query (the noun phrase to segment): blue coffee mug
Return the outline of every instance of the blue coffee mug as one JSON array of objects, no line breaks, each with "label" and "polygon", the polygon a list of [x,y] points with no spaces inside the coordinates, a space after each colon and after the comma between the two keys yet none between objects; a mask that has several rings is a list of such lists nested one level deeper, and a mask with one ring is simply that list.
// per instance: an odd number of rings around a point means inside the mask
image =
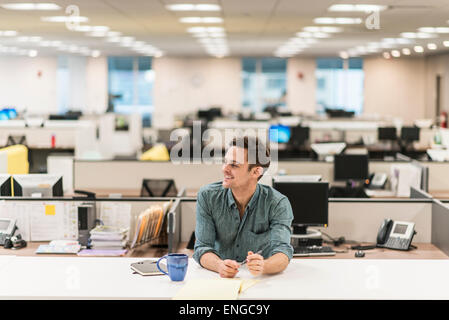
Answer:
[{"label": "blue coffee mug", "polygon": [[[169,276],[172,281],[183,281],[185,277],[187,271],[188,263],[188,255],[184,254],[171,253],[160,258],[157,262],[157,267],[159,271]],[[162,259],[167,259],[167,267],[168,273],[161,269],[159,265]]]}]

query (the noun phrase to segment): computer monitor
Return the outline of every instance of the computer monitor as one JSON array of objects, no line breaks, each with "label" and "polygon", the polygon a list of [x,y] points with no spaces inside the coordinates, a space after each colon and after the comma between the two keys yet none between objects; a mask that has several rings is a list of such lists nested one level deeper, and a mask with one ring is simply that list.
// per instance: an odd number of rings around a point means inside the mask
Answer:
[{"label": "computer monitor", "polygon": [[307,234],[307,227],[312,226],[328,226],[328,202],[329,186],[328,182],[285,182],[273,180],[273,187],[289,199],[293,212],[294,217],[292,223],[294,234]]},{"label": "computer monitor", "polygon": [[270,142],[281,143],[288,143],[290,139],[291,135],[291,131],[289,126],[279,125],[271,125],[269,129],[269,140]]},{"label": "computer monitor", "polygon": [[396,127],[378,127],[378,140],[396,140],[397,138],[397,132]]},{"label": "computer monitor", "polygon": [[176,197],[178,192],[175,183],[173,179],[143,179],[142,184],[141,193],[141,197]]},{"label": "computer monitor", "polygon": [[291,127],[291,135],[290,137],[289,144],[293,146],[302,146],[309,138],[310,133],[310,129],[309,127],[295,126],[296,127]]},{"label": "computer monitor", "polygon": [[0,196],[11,196],[11,175],[7,174],[0,174]]},{"label": "computer monitor", "polygon": [[36,197],[44,197],[63,196],[63,184],[62,175],[40,174],[27,174],[23,175],[12,175],[13,183],[13,196]]},{"label": "computer monitor", "polygon": [[369,170],[368,169],[368,156],[364,154],[365,155],[355,154],[342,154],[334,156],[334,181],[345,181],[352,180],[356,181],[368,179]]},{"label": "computer monitor", "polygon": [[419,141],[420,133],[420,129],[419,127],[415,127],[412,126],[408,127],[402,127],[401,130],[401,138],[402,140],[411,142],[412,141]]}]

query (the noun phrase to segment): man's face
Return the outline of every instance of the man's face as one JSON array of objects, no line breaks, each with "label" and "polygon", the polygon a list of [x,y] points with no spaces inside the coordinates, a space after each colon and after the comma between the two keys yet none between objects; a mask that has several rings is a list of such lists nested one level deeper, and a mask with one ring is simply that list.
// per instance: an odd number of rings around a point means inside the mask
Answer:
[{"label": "man's face", "polygon": [[247,152],[244,148],[234,146],[229,148],[225,156],[225,162],[222,168],[224,176],[223,181],[223,187],[228,188],[235,188],[245,186],[251,183],[257,182],[258,175],[257,168],[253,168],[250,170],[248,170]]}]

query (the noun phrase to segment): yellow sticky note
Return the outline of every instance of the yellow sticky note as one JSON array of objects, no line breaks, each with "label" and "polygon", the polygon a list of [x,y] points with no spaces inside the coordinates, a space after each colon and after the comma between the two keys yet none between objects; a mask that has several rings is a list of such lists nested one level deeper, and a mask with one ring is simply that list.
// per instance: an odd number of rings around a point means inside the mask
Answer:
[{"label": "yellow sticky note", "polygon": [[55,215],[56,211],[55,209],[55,205],[45,205],[45,215]]}]

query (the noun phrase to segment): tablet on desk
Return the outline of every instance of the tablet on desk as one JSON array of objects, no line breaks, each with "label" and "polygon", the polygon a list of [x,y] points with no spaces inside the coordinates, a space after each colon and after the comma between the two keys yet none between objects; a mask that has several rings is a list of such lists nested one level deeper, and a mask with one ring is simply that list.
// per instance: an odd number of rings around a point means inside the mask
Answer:
[{"label": "tablet on desk", "polygon": [[[150,275],[162,275],[164,274],[158,270],[157,265],[157,259],[155,260],[145,260],[130,264],[131,268],[131,269],[140,274],[145,276]],[[161,262],[160,267],[166,272],[167,272],[166,265],[162,263]]]}]

